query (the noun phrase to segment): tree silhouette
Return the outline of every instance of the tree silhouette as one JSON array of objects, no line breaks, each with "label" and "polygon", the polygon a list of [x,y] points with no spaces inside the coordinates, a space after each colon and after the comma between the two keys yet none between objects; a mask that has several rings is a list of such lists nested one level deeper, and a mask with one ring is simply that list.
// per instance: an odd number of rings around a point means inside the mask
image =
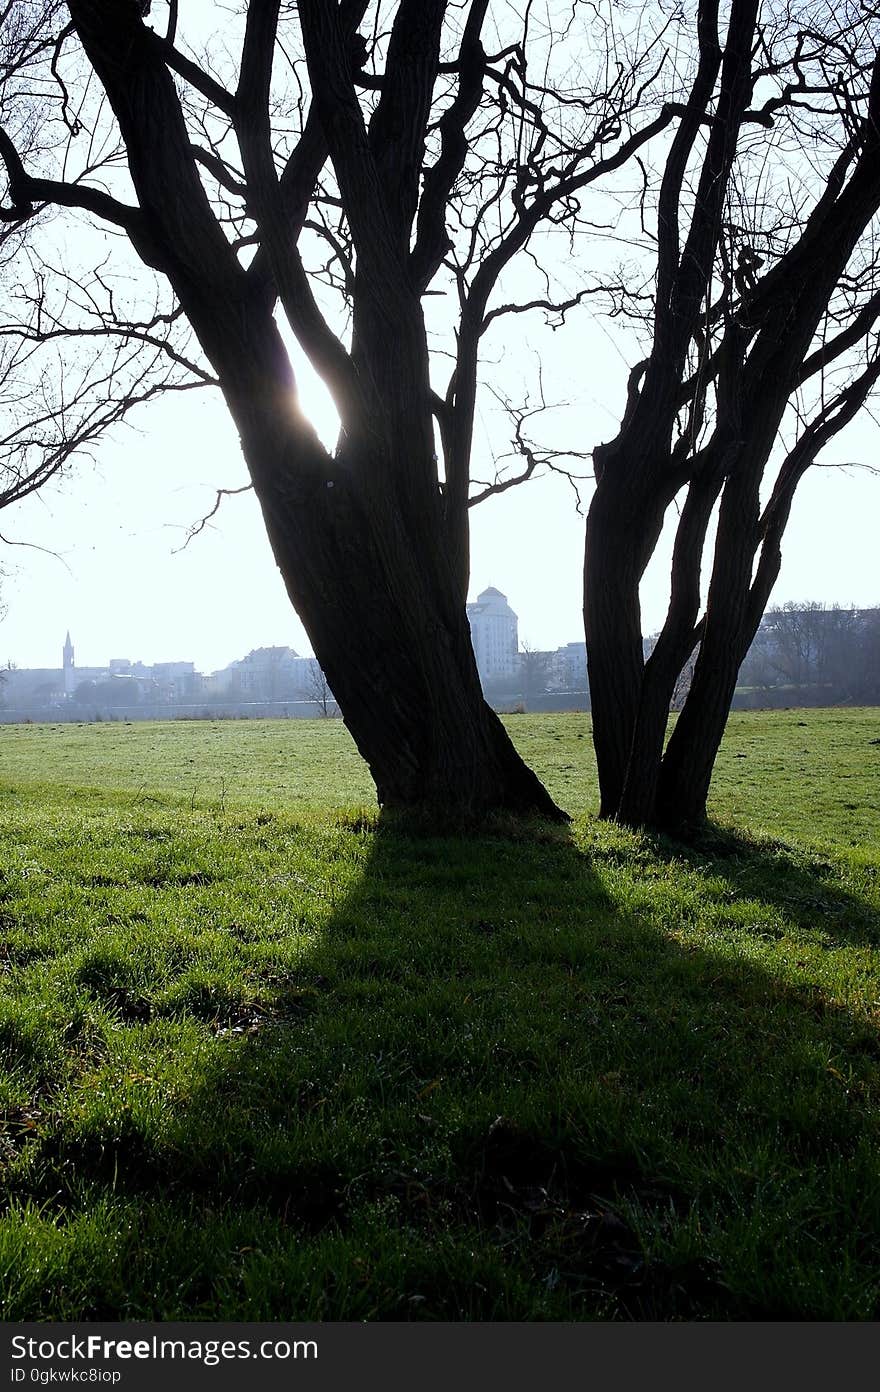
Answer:
[{"label": "tree silhouette", "polygon": [[[498,4],[488,23],[489,1],[249,0],[236,21],[224,11],[222,42],[198,57],[179,6],[116,0],[71,0],[66,9],[14,0],[31,19],[21,54],[6,70],[4,111],[36,112],[38,141],[21,145],[8,118],[0,137],[8,188],[0,218],[17,231],[48,209],[50,233],[62,214],[105,230],[91,274],[72,274],[48,236],[23,266],[15,297],[20,312],[2,333],[17,355],[6,455],[16,454],[11,497],[38,485],[112,422],[160,391],[219,387],[231,412],[284,582],[384,803],[472,811],[501,806],[561,816],[482,698],[466,620],[471,446],[482,336],[526,312],[560,318],[591,294],[619,301],[628,292],[606,268],[559,294],[529,253],[543,226],[573,237],[592,226],[580,201],[681,115],[676,101],[664,102],[663,35],[676,23],[660,10],[650,19],[618,6]],[[342,425],[335,451],[326,450],[300,408],[291,356],[275,312],[331,392]],[[23,405],[17,385],[39,351],[54,353],[39,410]],[[505,276],[517,257],[524,265],[524,295]],[[150,276],[126,280],[136,261]]]},{"label": "tree silhouette", "polygon": [[[668,144],[659,179],[644,190],[645,225],[653,229],[654,306],[645,326],[646,353],[630,373],[627,405],[617,437],[593,451],[597,487],[588,514],[584,602],[591,696],[603,815],[680,829],[705,817],[707,791],[740,668],[780,571],[781,543],[797,485],[820,452],[863,406],[880,376],[877,324],[880,307],[876,222],[880,198],[880,23],[875,9],[854,4],[773,6],[753,0],[731,0],[723,25],[717,2],[706,0],[698,6],[692,76],[682,118]],[[671,511],[677,511],[668,617],[648,658],[643,657],[638,586]],[[693,676],[678,720],[664,749],[668,710],[679,676],[696,651]],[[701,566],[709,572],[708,599],[701,612]]]},{"label": "tree silhouette", "polygon": [[340,714],[326,676],[319,664],[315,660],[309,669],[306,689],[308,700],[317,706],[319,714],[325,719]]}]

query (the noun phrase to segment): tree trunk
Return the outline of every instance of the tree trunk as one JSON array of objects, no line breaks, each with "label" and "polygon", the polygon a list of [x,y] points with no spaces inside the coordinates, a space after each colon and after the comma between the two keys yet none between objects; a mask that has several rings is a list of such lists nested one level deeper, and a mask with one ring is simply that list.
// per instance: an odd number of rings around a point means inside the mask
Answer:
[{"label": "tree trunk", "polygon": [[702,650],[698,659],[689,696],[672,732],[662,764],[657,792],[654,824],[668,832],[682,832],[698,826],[706,820],[708,794],[714,765],[726,726],[741,664],[739,653],[729,649],[721,661],[711,665],[708,657],[704,663]]},{"label": "tree trunk", "polygon": [[361,439],[347,437],[334,458],[327,455],[296,411],[288,361],[274,328],[265,326],[243,361],[228,362],[223,382],[282,578],[353,739],[370,768],[382,806],[419,809],[431,815],[468,817],[499,809],[565,819],[535,774],[522,762],[499,718],[483,700],[466,615],[453,569],[445,555],[439,519],[440,493],[409,506],[419,460],[407,471],[387,445],[387,433],[376,430]]},{"label": "tree trunk", "polygon": [[656,800],[661,771],[664,744],[669,715],[670,696],[662,683],[650,680],[644,675],[626,775],[615,815],[617,820],[634,827],[653,824],[656,813]]},{"label": "tree trunk", "polygon": [[418,555],[405,546],[392,513],[373,495],[365,507],[356,470],[337,467],[333,477],[318,480],[310,496],[297,496],[270,479],[256,485],[272,547],[289,595],[303,621],[345,721],[374,778],[380,805],[417,808],[433,814],[474,815],[494,809],[562,816],[536,776],[523,764],[500,721],[482,698],[464,607],[444,600],[426,580]]},{"label": "tree trunk", "polygon": [[759,541],[759,469],[743,467],[744,462],[728,480],[723,492],[717,531],[713,572],[708,595],[703,636],[690,690],[669,741],[660,774],[655,821],[661,828],[677,831],[705,822],[707,798],[714,764],[726,726],[740,667],[757,628],[764,605],[755,601],[751,586],[753,563]]},{"label": "tree trunk", "polygon": [[584,616],[594,744],[596,753],[600,795],[600,817],[614,817],[617,813],[626,778],[644,665],[638,592],[639,576],[634,537],[615,517],[614,499],[610,497],[608,488],[599,483],[588,513],[584,577]]},{"label": "tree trunk", "polygon": [[[600,817],[620,817],[626,786],[632,789],[632,817],[637,825],[642,821],[642,797],[649,796],[652,773],[648,762],[649,738],[641,741],[643,757],[636,771],[633,767],[633,746],[638,730],[646,737],[652,724],[651,698],[656,703],[656,688],[646,685],[639,591],[640,580],[661,531],[665,505],[664,496],[633,490],[627,462],[629,447],[617,450],[598,466],[597,487],[588,512],[584,577],[584,616],[593,729],[600,789]],[[663,737],[662,729],[654,751],[655,761],[659,765]],[[637,789],[633,774],[647,777],[646,787]]]},{"label": "tree trunk", "polygon": [[718,444],[714,451],[715,468],[706,457],[699,478],[692,480],[679,519],[673,551],[669,608],[663,628],[645,665],[627,775],[617,814],[620,820],[634,826],[651,825],[657,820],[657,799],[670,708],[679,678],[695,647],[700,600],[700,559],[713,506],[722,486],[726,451]]}]

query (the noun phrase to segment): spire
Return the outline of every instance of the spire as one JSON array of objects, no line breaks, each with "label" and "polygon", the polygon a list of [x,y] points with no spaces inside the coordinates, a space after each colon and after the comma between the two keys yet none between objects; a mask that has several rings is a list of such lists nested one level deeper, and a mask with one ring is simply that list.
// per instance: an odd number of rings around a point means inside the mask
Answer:
[{"label": "spire", "polygon": [[63,674],[65,695],[70,696],[73,691],[76,679],[74,656],[74,649],[71,639],[69,629],[66,636],[63,652]]}]

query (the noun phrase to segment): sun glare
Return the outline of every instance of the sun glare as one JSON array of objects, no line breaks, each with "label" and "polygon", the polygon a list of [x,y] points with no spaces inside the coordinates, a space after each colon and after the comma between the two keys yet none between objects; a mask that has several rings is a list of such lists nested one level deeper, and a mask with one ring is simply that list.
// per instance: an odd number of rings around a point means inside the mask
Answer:
[{"label": "sun glare", "polygon": [[294,370],[301,413],[315,430],[324,447],[331,452],[335,449],[340,429],[340,419],[330,393],[290,334],[285,331],[285,325],[280,326]]}]

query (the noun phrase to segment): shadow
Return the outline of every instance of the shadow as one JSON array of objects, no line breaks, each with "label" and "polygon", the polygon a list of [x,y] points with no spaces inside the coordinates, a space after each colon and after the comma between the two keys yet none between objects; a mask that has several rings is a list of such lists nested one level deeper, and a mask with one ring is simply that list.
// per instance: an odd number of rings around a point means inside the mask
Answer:
[{"label": "shadow", "polygon": [[[880,904],[852,891],[842,880],[841,867],[820,852],[798,847],[776,839],[755,838],[709,823],[685,843],[659,836],[649,839],[656,854],[670,863],[684,863],[707,878],[720,878],[728,884],[733,902],[754,900],[775,906],[790,922],[823,946],[855,945],[880,946]],[[775,932],[781,937],[785,930],[780,926]]]},{"label": "shadow", "polygon": [[[206,918],[248,989],[168,989],[150,1002],[149,1018],[118,1009],[121,1057],[142,1058],[145,1080],[90,1112],[67,1109],[40,1138],[28,1181],[49,1207],[139,1203],[137,1260],[114,1280],[95,1275],[85,1317],[300,1319],[654,1319],[859,1318],[877,1312],[876,1245],[880,1224],[876,1154],[877,1029],[830,988],[801,984],[783,959],[751,957],[710,936],[671,934],[631,907],[620,867],[595,864],[569,830],[509,823],[459,836],[437,836],[398,821],[363,819],[341,826],[339,845],[357,864],[325,912],[318,903],[300,950],[230,922],[218,885],[202,885]],[[805,915],[810,873],[789,857],[727,840],[706,850],[675,848],[674,857],[787,907],[791,894]],[[85,984],[113,1010],[115,984],[94,973]],[[306,832],[280,824],[260,830],[283,847]]]}]

